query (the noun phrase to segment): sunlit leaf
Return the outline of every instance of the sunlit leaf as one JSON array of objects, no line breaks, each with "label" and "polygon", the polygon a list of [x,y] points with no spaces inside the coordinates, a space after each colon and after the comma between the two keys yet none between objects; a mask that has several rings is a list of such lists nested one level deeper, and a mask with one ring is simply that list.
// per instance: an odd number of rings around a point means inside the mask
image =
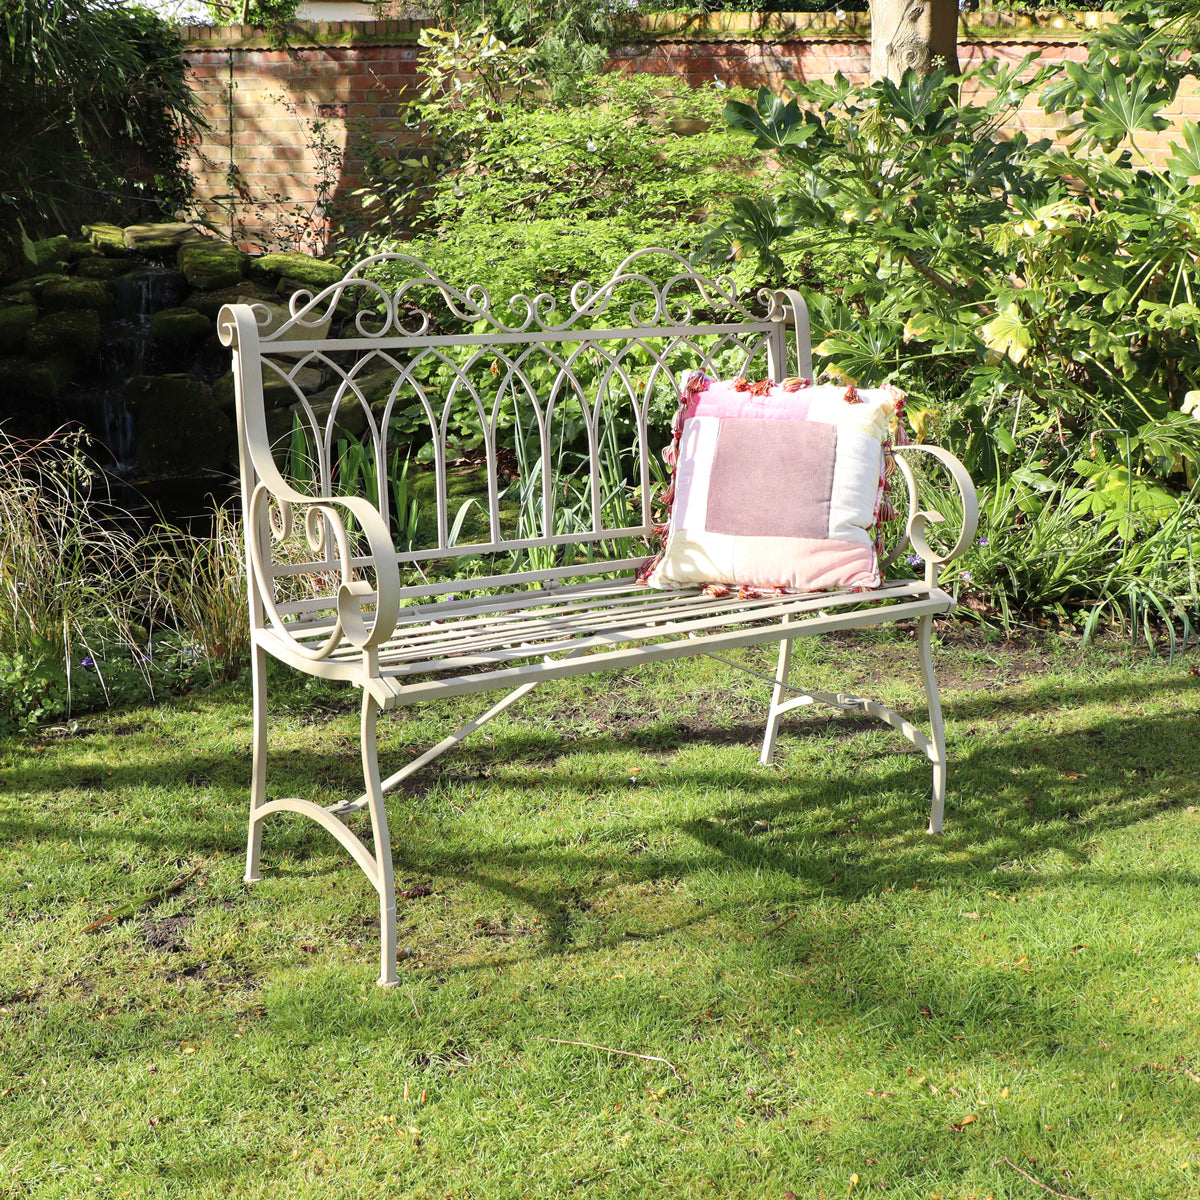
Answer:
[{"label": "sunlit leaf", "polygon": [[1200,124],[1194,121],[1187,121],[1182,126],[1183,145],[1177,142],[1173,144],[1171,153],[1166,160],[1166,164],[1172,175],[1188,177],[1200,176]]},{"label": "sunlit leaf", "polygon": [[1007,356],[1013,363],[1019,363],[1027,354],[1032,344],[1032,336],[1023,321],[1019,306],[1014,302],[1004,306],[998,314],[980,328],[980,338],[985,346],[1000,356]]},{"label": "sunlit leaf", "polygon": [[729,128],[751,134],[758,149],[776,149],[804,144],[819,128],[819,120],[801,109],[795,100],[784,101],[763,86],[759,91],[755,107],[732,99],[725,107],[725,118]]}]

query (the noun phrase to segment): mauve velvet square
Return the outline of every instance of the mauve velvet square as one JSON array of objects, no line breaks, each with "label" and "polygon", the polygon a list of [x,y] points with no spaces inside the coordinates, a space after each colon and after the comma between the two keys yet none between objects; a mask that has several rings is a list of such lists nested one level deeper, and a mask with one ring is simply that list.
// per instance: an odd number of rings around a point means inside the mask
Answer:
[{"label": "mauve velvet square", "polygon": [[734,418],[721,420],[709,480],[705,528],[712,533],[749,536],[822,539],[829,537],[830,505],[837,445],[837,426],[815,421]]}]

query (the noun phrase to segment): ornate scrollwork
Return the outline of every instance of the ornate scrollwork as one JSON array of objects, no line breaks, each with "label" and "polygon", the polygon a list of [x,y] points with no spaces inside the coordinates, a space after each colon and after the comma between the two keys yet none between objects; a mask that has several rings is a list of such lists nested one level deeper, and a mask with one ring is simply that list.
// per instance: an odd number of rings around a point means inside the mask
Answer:
[{"label": "ornate scrollwork", "polygon": [[[276,632],[287,640],[295,653],[314,661],[328,657],[344,637],[343,623],[339,617],[321,642],[306,642],[296,638],[292,627],[279,610],[275,580],[269,565],[276,559],[271,546],[284,546],[294,535],[294,501],[276,497],[261,482],[255,489],[251,499],[247,535],[250,545],[250,557],[258,592],[269,620]],[[350,540],[344,521],[330,503],[317,500],[306,506],[304,517],[304,540],[317,561],[332,559],[329,550],[336,547],[337,559],[327,564],[340,578],[340,586],[354,581],[351,565]],[[265,525],[269,532],[271,545],[261,545],[259,531]]]},{"label": "ornate scrollwork", "polygon": [[[974,485],[964,466],[954,455],[940,447],[923,444],[912,444],[893,447],[892,452],[897,468],[905,481],[908,499],[908,514],[904,536],[881,562],[882,567],[894,562],[909,543],[925,562],[927,580],[935,582],[939,568],[963,553],[974,538],[978,523],[978,504]],[[948,517],[936,509],[919,507],[921,499],[918,477],[906,456],[918,454],[928,455],[940,463],[954,484],[961,508],[961,523],[956,540],[950,549],[943,553],[932,548],[926,535],[930,526],[944,524]]]},{"label": "ornate scrollwork", "polygon": [[[338,309],[353,301],[355,331],[363,338],[421,337],[431,333],[437,317],[428,307],[429,293],[437,295],[448,316],[471,325],[483,321],[494,334],[564,333],[589,326],[600,318],[625,319],[632,328],[649,329],[668,324],[691,324],[698,304],[734,314],[740,319],[757,319],[729,276],[703,276],[680,254],[666,249],[645,249],[628,256],[602,285],[580,280],[569,291],[569,305],[560,309],[559,300],[548,293],[512,295],[502,318],[486,285],[472,282],[462,290],[445,281],[416,257],[401,253],[377,254],[354,265],[340,281],[318,292],[298,291],[289,300],[287,321],[271,329],[273,314],[264,304],[252,304],[263,344],[302,340],[310,330],[316,337]],[[673,261],[681,268],[661,283],[639,268],[647,259]],[[410,276],[389,287],[370,274],[387,263],[410,271]],[[781,312],[779,300],[766,290],[756,293],[772,317]],[[221,333],[226,346],[235,344],[236,332],[222,324]],[[629,308],[617,312],[619,300]]]},{"label": "ornate scrollwork", "polygon": [[[298,656],[314,661],[327,658],[338,645],[347,641],[370,655],[394,628],[398,613],[399,576],[387,529],[377,509],[363,498],[306,497],[285,488],[273,490],[260,481],[251,495],[246,528],[250,560],[258,594],[270,624]],[[302,562],[293,565],[312,567],[312,575],[324,577],[318,592],[338,614],[320,636],[303,641],[280,609],[276,583],[289,572],[281,569],[277,549],[295,540],[295,509],[304,509]],[[360,577],[353,562],[368,560],[374,584]],[[373,607],[374,619],[369,623],[363,619],[363,606]],[[352,521],[359,533],[351,535],[348,521]]]},{"label": "ornate scrollwork", "polygon": [[292,506],[289,502],[278,499],[267,492],[267,517],[272,539],[278,543],[283,543],[291,537],[293,526],[293,511]]}]

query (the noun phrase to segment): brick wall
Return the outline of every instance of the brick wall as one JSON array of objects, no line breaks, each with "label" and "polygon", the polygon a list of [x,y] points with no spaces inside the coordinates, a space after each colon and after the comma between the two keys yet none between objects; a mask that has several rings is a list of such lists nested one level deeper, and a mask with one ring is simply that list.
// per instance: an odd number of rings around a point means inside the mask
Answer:
[{"label": "brick wall", "polygon": [[[716,78],[730,85],[756,87],[763,84],[782,92],[789,81],[831,81],[839,72],[856,83],[869,81],[870,51],[870,17],[866,13],[726,14],[699,16],[664,14],[643,19],[644,28],[613,49],[613,69],[680,78],[693,87]],[[992,58],[1015,65],[1031,53],[1038,57],[1025,73],[1030,74],[1040,65],[1086,60],[1088,33],[1117,16],[1110,13],[1019,15],[992,12],[972,15],[960,28],[959,59],[963,71]],[[1173,106],[1163,111],[1173,126],[1162,133],[1138,135],[1137,146],[1147,160],[1158,161],[1177,135],[1180,122],[1200,116],[1200,94],[1193,79],[1185,80]],[[1028,100],[1010,125],[1033,138],[1056,137],[1064,130],[1062,114],[1049,115]]]},{"label": "brick wall", "polygon": [[[353,213],[358,206],[352,192],[362,182],[363,140],[411,142],[398,121],[402,98],[417,85],[418,22],[395,20],[304,25],[286,50],[273,49],[253,27],[185,28],[185,56],[211,125],[193,151],[199,209],[219,232],[248,247],[320,249],[328,233],[326,207],[331,203]],[[783,87],[790,80],[831,80],[839,72],[857,82],[868,79],[869,17],[862,14],[722,14],[695,17],[667,14],[646,18],[613,49],[612,70],[662,75],[693,87],[716,78],[730,85]],[[959,51],[962,68],[993,57],[1013,63],[1034,52],[1042,63],[1085,59],[1087,31],[1110,17],[1104,13],[1042,19],[986,14],[962,30]],[[1013,123],[1032,137],[1057,136],[1063,122],[1027,103]],[[1200,96],[1188,80],[1169,115],[1176,121],[1200,118]],[[1140,135],[1137,146],[1150,158],[1159,158],[1176,132]]]},{"label": "brick wall", "polygon": [[353,205],[352,191],[362,183],[363,139],[407,141],[398,119],[402,97],[417,85],[417,23],[404,21],[307,24],[286,50],[272,48],[252,26],[184,29],[185,57],[210,126],[193,149],[191,164],[200,212],[220,233],[248,247],[320,249],[327,237],[329,205]]}]

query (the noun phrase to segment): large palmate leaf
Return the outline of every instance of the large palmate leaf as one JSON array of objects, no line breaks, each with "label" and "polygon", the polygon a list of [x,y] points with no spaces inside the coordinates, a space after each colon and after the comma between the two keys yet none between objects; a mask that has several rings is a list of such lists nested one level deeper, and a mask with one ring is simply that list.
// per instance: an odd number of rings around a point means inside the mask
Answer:
[{"label": "large palmate leaf", "polygon": [[728,243],[735,258],[743,258],[748,252],[757,255],[760,265],[770,273],[780,274],[786,269],[777,252],[796,231],[796,224],[788,220],[775,197],[765,197],[759,200],[739,196],[733,203],[733,216],[712,232],[706,241],[707,245]]},{"label": "large palmate leaf", "polygon": [[986,347],[999,356],[1006,356],[1014,363],[1019,363],[1028,352],[1032,344],[1032,336],[1023,319],[1020,307],[1014,302],[1009,302],[994,317],[979,328],[979,336]]},{"label": "large palmate leaf", "polygon": [[1069,111],[1078,111],[1079,119],[1072,131],[1081,133],[1108,149],[1114,148],[1138,131],[1161,131],[1169,126],[1169,122],[1158,114],[1171,97],[1171,88],[1164,83],[1161,71],[1150,62],[1128,75],[1109,61],[1098,67],[1094,64],[1069,63],[1065,69],[1066,81],[1043,92],[1043,104],[1048,112],[1064,107]]},{"label": "large palmate leaf", "polygon": [[754,108],[739,101],[731,101],[725,106],[724,114],[729,128],[751,134],[758,149],[778,149],[805,144],[821,127],[817,118],[801,110],[796,100],[785,102],[765,87],[760,87]]},{"label": "large palmate leaf", "polygon": [[1188,121],[1182,126],[1183,144],[1177,142],[1173,144],[1170,156],[1166,159],[1166,164],[1172,175],[1185,177],[1200,176],[1200,124],[1194,121]]},{"label": "large palmate leaf", "polygon": [[952,97],[954,85],[947,82],[945,69],[939,69],[923,76],[911,69],[906,70],[899,85],[886,78],[878,81],[874,86],[880,96],[880,110],[911,133],[923,137],[943,137],[955,130],[960,120],[958,112],[946,102]]}]

